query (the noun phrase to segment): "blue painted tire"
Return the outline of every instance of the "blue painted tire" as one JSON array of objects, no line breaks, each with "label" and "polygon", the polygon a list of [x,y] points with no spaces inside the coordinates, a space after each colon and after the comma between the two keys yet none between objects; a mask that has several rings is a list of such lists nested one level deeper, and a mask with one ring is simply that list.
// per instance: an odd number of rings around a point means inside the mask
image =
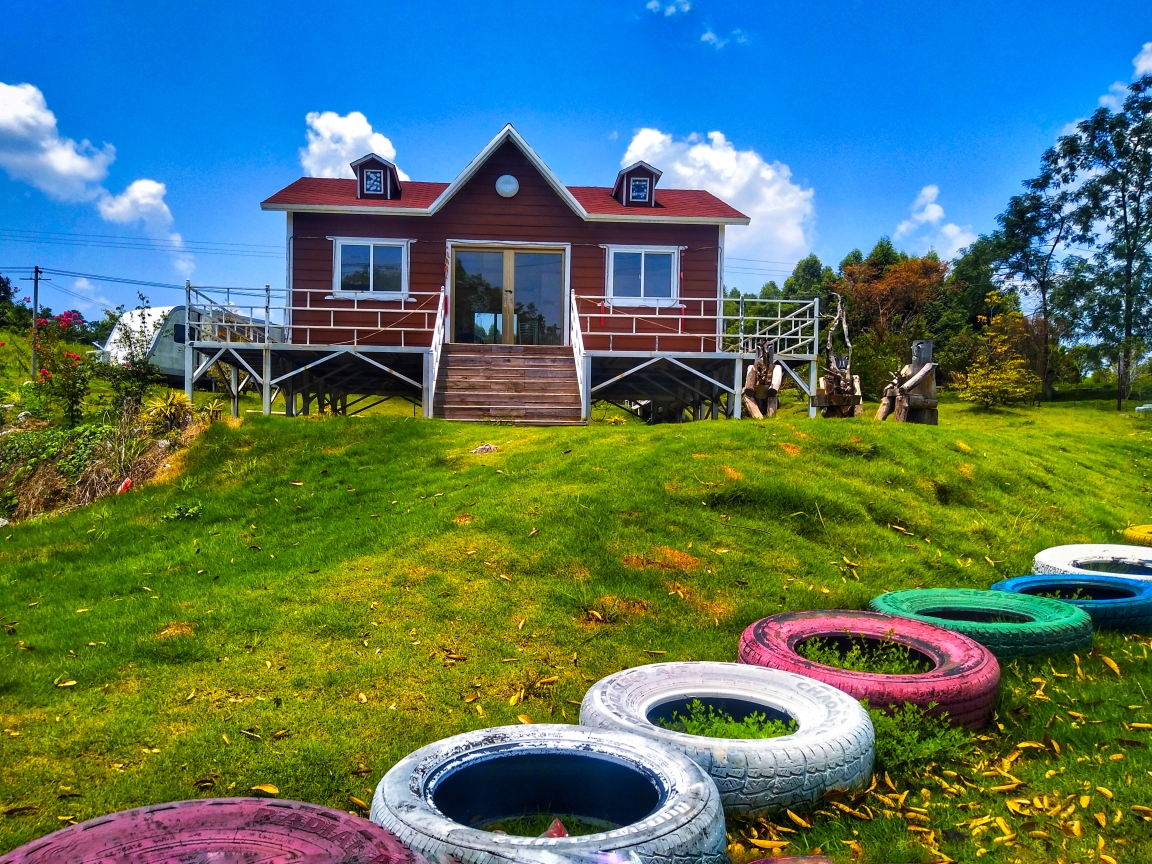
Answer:
[{"label": "blue painted tire", "polygon": [[1094,626],[1129,633],[1152,633],[1152,582],[1141,580],[1101,575],[1057,574],[1045,574],[1010,578],[992,585],[990,590],[1027,595],[1052,597],[1083,609],[1092,618]]}]

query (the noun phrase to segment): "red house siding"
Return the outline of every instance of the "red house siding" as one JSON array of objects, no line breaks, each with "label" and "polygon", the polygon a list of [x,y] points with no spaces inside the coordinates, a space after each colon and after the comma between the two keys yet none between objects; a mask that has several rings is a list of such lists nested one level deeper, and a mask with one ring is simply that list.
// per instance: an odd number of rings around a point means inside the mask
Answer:
[{"label": "red house siding", "polygon": [[[637,309],[631,306],[625,311],[646,313],[636,326],[644,334],[661,333],[660,350],[701,350],[700,336],[679,339],[666,335],[681,330],[705,336],[716,333],[719,247],[719,226],[713,225],[585,222],[566,204],[513,142],[505,142],[441,210],[432,216],[379,215],[299,212],[293,214],[292,269],[293,341],[319,343],[400,344],[402,326],[422,328],[435,317],[435,296],[446,281],[446,240],[491,240],[529,243],[571,243],[570,287],[578,296],[604,297],[606,253],[601,244],[682,246],[680,294],[685,316],[709,316],[713,319],[681,318],[681,309]],[[402,306],[398,301],[360,301],[356,311],[351,300],[331,299],[334,269],[331,236],[401,238],[412,239],[408,290],[418,295]],[[607,349],[607,338],[595,336],[597,329],[614,329],[611,313],[593,301],[584,301],[580,312],[595,312],[590,331],[585,325],[584,340],[587,350]],[[615,350],[652,350],[656,344],[649,334],[612,341]],[[495,193],[495,180],[506,173],[519,180],[519,193],[509,200]],[[412,341],[412,333],[405,334],[405,345],[431,344],[429,332]],[[644,213],[645,209],[629,208],[630,213]]]}]

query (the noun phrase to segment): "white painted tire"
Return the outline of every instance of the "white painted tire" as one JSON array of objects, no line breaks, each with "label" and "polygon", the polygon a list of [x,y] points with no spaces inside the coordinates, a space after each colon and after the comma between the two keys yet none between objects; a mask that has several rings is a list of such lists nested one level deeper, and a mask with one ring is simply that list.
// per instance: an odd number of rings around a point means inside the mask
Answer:
[{"label": "white painted tire", "polygon": [[1033,574],[1070,574],[1084,576],[1113,576],[1141,580],[1152,580],[1152,548],[1143,546],[1116,544],[1075,544],[1048,548],[1036,555],[1033,562]]},{"label": "white painted tire", "polygon": [[[780,810],[808,805],[832,789],[857,789],[869,783],[875,756],[875,734],[870,718],[857,700],[833,686],[797,674],[753,665],[716,662],[655,663],[621,671],[598,681],[587,692],[581,705],[581,723],[586,726],[630,732],[683,752],[713,776],[727,813],[743,813]],[[674,709],[684,714],[688,703],[695,697],[740,719],[751,711],[788,715],[799,724],[796,733],[775,738],[753,740],[706,738],[664,728],[654,722],[658,718],[670,719]]]},{"label": "white painted tire", "polygon": [[[541,724],[478,730],[435,742],[403,758],[379,782],[372,801],[370,820],[394,833],[406,846],[439,864],[497,864],[502,861],[544,864],[602,860],[631,861],[641,864],[722,864],[727,861],[725,825],[719,794],[709,775],[683,754],[635,735],[559,724]],[[495,833],[471,826],[528,813],[568,814],[609,821],[622,827],[600,833],[560,838],[529,837]]]}]

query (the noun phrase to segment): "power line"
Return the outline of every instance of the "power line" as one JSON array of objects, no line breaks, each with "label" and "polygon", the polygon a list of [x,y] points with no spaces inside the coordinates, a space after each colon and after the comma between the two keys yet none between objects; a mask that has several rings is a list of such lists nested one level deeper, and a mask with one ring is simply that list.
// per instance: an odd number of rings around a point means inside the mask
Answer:
[{"label": "power line", "polygon": [[[284,259],[283,247],[267,244],[246,244],[215,241],[202,241],[174,240],[155,238],[60,232],[34,231],[19,229],[0,228],[0,241],[30,243],[42,245],[58,245],[177,253],[217,255],[274,259]],[[276,252],[264,250],[281,250]]]}]

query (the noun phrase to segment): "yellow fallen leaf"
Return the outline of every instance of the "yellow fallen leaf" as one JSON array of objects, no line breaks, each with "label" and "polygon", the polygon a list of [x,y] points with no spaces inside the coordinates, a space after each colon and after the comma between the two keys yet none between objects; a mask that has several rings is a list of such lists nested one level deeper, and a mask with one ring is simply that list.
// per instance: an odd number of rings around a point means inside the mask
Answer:
[{"label": "yellow fallen leaf", "polygon": [[275,785],[269,784],[259,784],[250,788],[251,791],[270,796],[275,796],[279,794],[279,789]]},{"label": "yellow fallen leaf", "polygon": [[1105,864],[1118,864],[1117,860],[1111,856],[1105,853],[1098,853],[1098,859]]},{"label": "yellow fallen leaf", "polygon": [[370,810],[369,806],[365,802],[358,798],[354,796],[349,796],[349,801],[355,805],[359,808],[363,810]]},{"label": "yellow fallen leaf", "polygon": [[1152,808],[1140,805],[1133,805],[1131,809],[1140,815],[1146,817],[1152,817]]},{"label": "yellow fallen leaf", "polygon": [[811,829],[812,825],[789,809],[787,809],[786,814],[789,818],[791,820],[800,827],[806,829]]},{"label": "yellow fallen leaf", "polygon": [[748,842],[757,848],[774,851],[782,849],[790,845],[788,841],[771,841],[749,838]]},{"label": "yellow fallen leaf", "polygon": [[367,695],[362,692],[360,692],[357,697],[357,701],[363,704],[367,702]]},{"label": "yellow fallen leaf", "polygon": [[1098,812],[1092,815],[1094,819],[1095,819],[1102,829],[1107,828],[1107,819],[1106,815],[1102,812]]},{"label": "yellow fallen leaf", "polygon": [[544,685],[553,684],[559,681],[559,676],[552,676],[545,678],[541,679],[536,683],[539,685]]},{"label": "yellow fallen leaf", "polygon": [[91,610],[88,608],[81,608],[76,610],[76,614],[85,613]]},{"label": "yellow fallen leaf", "polygon": [[222,738],[227,745],[231,745],[231,741],[228,735],[225,733],[226,734],[222,734]]},{"label": "yellow fallen leaf", "polygon": [[1141,730],[1152,730],[1152,723],[1137,722],[1129,724],[1130,729]]},{"label": "yellow fallen leaf", "polygon": [[1089,795],[1081,795],[1079,801],[1081,809],[1087,809],[1089,806],[1091,800]]},{"label": "yellow fallen leaf", "polygon": [[528,716],[523,714],[518,714],[517,719],[523,724],[531,724],[534,722]]},{"label": "yellow fallen leaf", "polygon": [[57,683],[56,686],[62,688],[75,686],[78,683],[74,680],[68,680]]}]

